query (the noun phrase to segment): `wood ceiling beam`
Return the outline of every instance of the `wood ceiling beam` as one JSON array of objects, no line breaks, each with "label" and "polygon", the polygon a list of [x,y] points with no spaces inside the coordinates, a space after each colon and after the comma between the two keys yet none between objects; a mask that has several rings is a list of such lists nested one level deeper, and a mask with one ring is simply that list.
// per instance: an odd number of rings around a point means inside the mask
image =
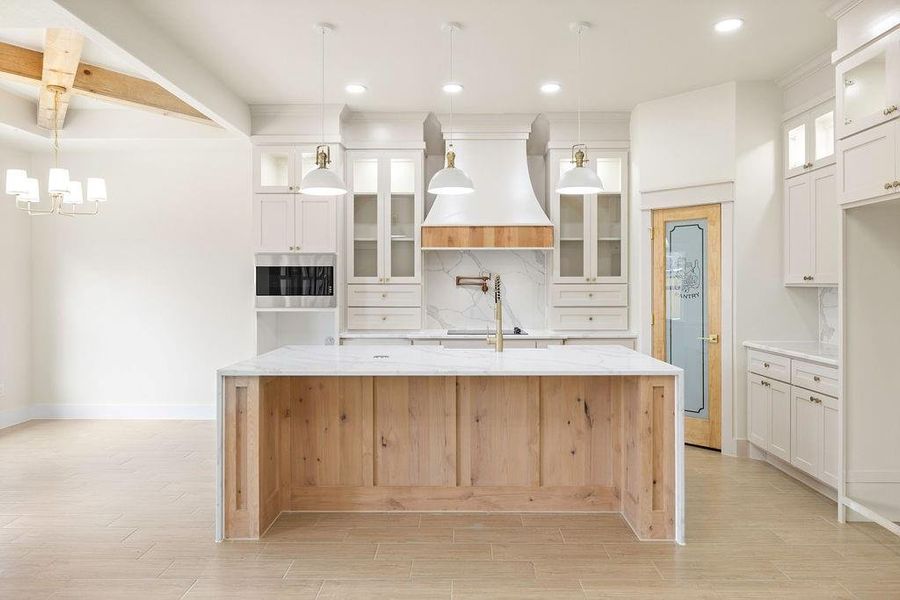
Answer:
[{"label": "wood ceiling beam", "polygon": [[[182,118],[204,124],[217,126],[214,122],[195,109],[154,82],[85,63],[79,63],[70,88],[72,94],[87,96],[110,102],[157,113]],[[0,78],[35,85],[43,85],[43,52],[0,42]],[[52,94],[50,98],[52,108]]]},{"label": "wood ceiling beam", "polygon": [[[81,34],[70,29],[50,28],[46,30],[41,79],[43,84],[40,93],[37,118],[39,126],[49,129],[62,128],[67,110],[85,39]],[[58,93],[60,89],[65,90]]]}]

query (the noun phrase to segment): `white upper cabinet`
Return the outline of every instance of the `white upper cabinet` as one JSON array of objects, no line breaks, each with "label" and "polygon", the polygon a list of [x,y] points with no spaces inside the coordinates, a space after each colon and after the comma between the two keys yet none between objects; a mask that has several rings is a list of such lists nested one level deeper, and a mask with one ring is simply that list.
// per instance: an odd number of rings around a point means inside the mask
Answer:
[{"label": "white upper cabinet", "polygon": [[786,285],[836,286],[838,282],[839,261],[838,242],[840,218],[836,195],[835,166],[829,167],[785,180],[784,201],[784,280]]},{"label": "white upper cabinet", "polygon": [[572,167],[566,152],[551,151],[549,161],[551,168],[549,186],[551,202],[551,219],[555,226],[554,279],[555,283],[624,283],[627,279],[627,152],[588,150],[589,165],[596,170],[604,186],[604,191],[598,194],[582,195],[561,195],[554,192],[560,175]]},{"label": "white upper cabinet", "polygon": [[787,121],[784,125],[784,177],[791,177],[832,164],[835,160],[834,141],[834,101],[830,100]]},{"label": "white upper cabinet", "polygon": [[419,283],[421,270],[420,231],[424,208],[423,157],[420,151],[348,151],[347,181],[351,191],[350,205],[347,211],[347,247],[348,281],[352,283]]},{"label": "white upper cabinet", "polygon": [[836,66],[837,86],[837,108],[841,119],[837,124],[837,138],[844,138],[864,130],[900,116],[900,51],[900,29],[841,62]]},{"label": "white upper cabinet", "polygon": [[308,146],[255,146],[253,150],[254,206],[255,252],[290,252],[331,253],[337,251],[337,204],[341,197],[304,196],[298,193],[300,182],[303,176],[315,167],[315,148]]},{"label": "white upper cabinet", "polygon": [[336,199],[332,197],[319,197],[307,196],[291,193],[283,194],[256,194],[254,200],[254,224],[256,243],[256,252],[288,252],[329,253],[336,252],[337,247],[336,224]]},{"label": "white upper cabinet", "polygon": [[838,142],[839,157],[837,178],[839,203],[844,204],[885,199],[900,193],[900,136],[898,132],[900,121],[895,120],[851,136]]}]

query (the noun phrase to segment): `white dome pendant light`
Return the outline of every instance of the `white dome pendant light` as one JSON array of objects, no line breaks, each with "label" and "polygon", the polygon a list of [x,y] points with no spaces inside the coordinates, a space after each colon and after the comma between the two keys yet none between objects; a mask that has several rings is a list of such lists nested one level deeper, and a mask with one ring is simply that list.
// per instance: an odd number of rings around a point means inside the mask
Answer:
[{"label": "white dome pendant light", "polygon": [[581,35],[584,30],[590,28],[590,24],[586,22],[578,22],[570,24],[570,29],[578,34],[577,50],[578,82],[577,95],[578,99],[577,116],[578,143],[573,146],[571,162],[575,165],[560,177],[556,191],[560,194],[572,195],[595,194],[603,191],[603,184],[596,172],[585,165],[586,157],[585,152],[586,146],[582,143],[581,132]]},{"label": "white dome pendant light", "polygon": [[450,40],[450,78],[443,88],[448,95],[450,108],[449,119],[448,146],[446,156],[446,167],[437,172],[430,180],[427,191],[432,194],[451,195],[462,195],[474,192],[474,186],[471,180],[465,172],[455,166],[455,153],[452,139],[453,133],[453,95],[462,91],[462,85],[453,80],[453,33],[461,28],[458,23],[447,23],[442,26],[442,30],[448,31]]},{"label": "white dome pendant light", "polygon": [[321,137],[322,143],[316,147],[316,161],[317,167],[304,176],[300,184],[300,193],[308,195],[321,196],[331,196],[344,195],[347,191],[347,186],[338,174],[327,167],[331,163],[330,154],[330,148],[325,142],[325,35],[335,29],[332,25],[325,23],[318,23],[315,27],[322,35],[321,48],[321,82],[322,86],[321,95],[322,118],[321,125]]}]

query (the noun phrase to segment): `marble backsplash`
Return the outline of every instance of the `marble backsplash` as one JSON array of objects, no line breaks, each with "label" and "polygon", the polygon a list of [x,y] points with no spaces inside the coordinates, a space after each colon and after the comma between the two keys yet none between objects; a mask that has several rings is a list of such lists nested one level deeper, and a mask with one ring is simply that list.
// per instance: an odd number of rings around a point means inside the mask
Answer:
[{"label": "marble backsplash", "polygon": [[838,344],[839,324],[838,297],[838,288],[821,288],[818,290],[819,324],[819,341],[825,343],[834,344]]},{"label": "marble backsplash", "polygon": [[525,330],[546,328],[547,290],[546,275],[551,254],[535,250],[444,250],[424,252],[424,275],[426,316],[425,327],[431,329],[479,329],[492,327],[494,320],[493,288],[484,294],[479,287],[456,287],[455,276],[478,276],[482,274],[500,274],[502,283],[504,328],[521,327]]}]

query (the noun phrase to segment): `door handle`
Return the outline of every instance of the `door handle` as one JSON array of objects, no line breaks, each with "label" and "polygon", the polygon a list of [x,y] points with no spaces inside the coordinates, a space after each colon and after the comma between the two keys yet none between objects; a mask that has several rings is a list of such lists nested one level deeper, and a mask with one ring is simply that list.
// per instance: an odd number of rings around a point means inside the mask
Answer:
[{"label": "door handle", "polygon": [[697,339],[701,341],[705,341],[711,343],[718,343],[719,341],[719,335],[717,334],[712,334],[706,337],[698,337]]}]

